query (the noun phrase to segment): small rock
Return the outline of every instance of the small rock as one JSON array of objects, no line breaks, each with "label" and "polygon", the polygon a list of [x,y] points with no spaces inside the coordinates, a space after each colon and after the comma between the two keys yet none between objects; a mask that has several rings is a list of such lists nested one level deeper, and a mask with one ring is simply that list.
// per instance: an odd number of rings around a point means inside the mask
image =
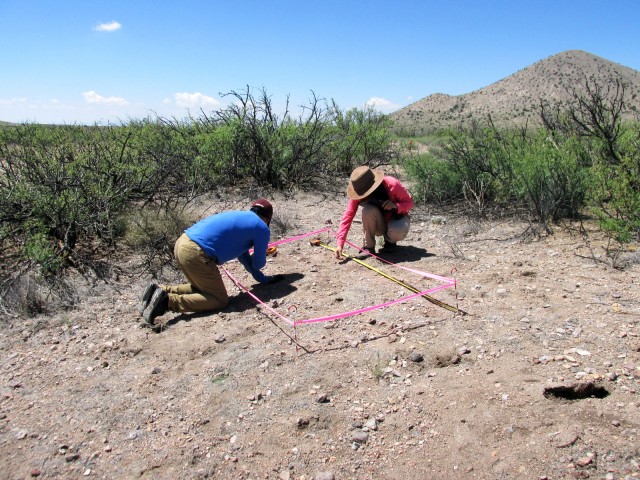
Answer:
[{"label": "small rock", "polygon": [[335,475],[331,472],[318,472],[314,475],[313,480],[335,480]]},{"label": "small rock", "polygon": [[424,360],[424,356],[420,353],[415,351],[412,351],[410,355],[410,360],[417,363],[421,362]]},{"label": "small rock", "polygon": [[33,477],[37,477],[41,475],[41,471],[38,469],[34,469],[30,472],[30,476]]},{"label": "small rock", "polygon": [[363,444],[367,442],[369,435],[367,432],[361,431],[356,431],[352,433],[352,438],[351,436],[352,441],[358,444]]},{"label": "small rock", "polygon": [[326,394],[321,394],[321,395],[317,397],[317,403],[329,403],[330,401],[330,399],[328,395]]},{"label": "small rock", "polygon": [[158,367],[154,367],[151,373],[155,375],[156,374],[157,374],[161,373],[161,369]]},{"label": "small rock", "polygon": [[221,334],[215,337],[214,340],[217,343],[222,343],[226,340],[225,336]]},{"label": "small rock", "polygon": [[594,456],[592,455],[587,454],[586,456],[580,458],[576,461],[576,465],[580,466],[581,467],[585,467],[593,463],[594,459]]},{"label": "small rock", "polygon": [[376,419],[369,419],[364,425],[364,427],[368,429],[368,430],[375,431],[377,430],[378,426]]}]

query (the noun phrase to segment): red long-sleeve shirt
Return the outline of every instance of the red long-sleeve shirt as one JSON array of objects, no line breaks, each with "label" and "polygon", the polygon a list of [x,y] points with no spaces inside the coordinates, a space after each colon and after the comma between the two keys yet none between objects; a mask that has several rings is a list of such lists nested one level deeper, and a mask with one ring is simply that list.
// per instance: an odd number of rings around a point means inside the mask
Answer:
[{"label": "red long-sleeve shirt", "polygon": [[[399,180],[394,177],[389,176],[385,176],[382,183],[388,194],[390,200],[398,205],[397,213],[405,215],[413,208],[414,202],[409,193]],[[361,200],[349,200],[348,204],[343,214],[338,231],[336,235],[337,243],[339,247],[343,246],[346,240],[350,227],[359,207]],[[391,211],[385,211],[385,220],[388,222],[391,218]]]}]

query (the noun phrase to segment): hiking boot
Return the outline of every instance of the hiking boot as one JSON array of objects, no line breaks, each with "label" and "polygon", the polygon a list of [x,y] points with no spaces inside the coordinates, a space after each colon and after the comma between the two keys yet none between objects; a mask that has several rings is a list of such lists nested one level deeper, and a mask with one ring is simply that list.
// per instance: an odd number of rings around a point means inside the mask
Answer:
[{"label": "hiking boot", "polygon": [[150,283],[146,288],[143,293],[140,299],[139,310],[140,314],[142,314],[148,305],[150,301],[153,294],[158,287],[158,285],[154,283]]},{"label": "hiking boot", "polygon": [[168,304],[169,298],[167,292],[159,288],[157,288],[153,294],[148,304],[143,313],[143,317],[146,323],[153,325],[155,318],[164,314],[168,311]]}]

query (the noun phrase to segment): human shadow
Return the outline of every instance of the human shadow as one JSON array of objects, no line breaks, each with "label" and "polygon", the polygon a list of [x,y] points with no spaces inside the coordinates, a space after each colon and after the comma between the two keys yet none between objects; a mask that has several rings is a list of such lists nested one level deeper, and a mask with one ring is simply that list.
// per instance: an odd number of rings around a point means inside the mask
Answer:
[{"label": "human shadow", "polygon": [[435,254],[429,252],[425,249],[420,247],[416,247],[412,245],[400,245],[395,247],[393,251],[384,251],[384,248],[376,255],[385,260],[392,262],[413,262],[421,260],[421,259],[435,256]]},{"label": "human shadow", "polygon": [[[304,277],[303,273],[297,272],[292,273],[284,274],[285,278],[276,284],[268,285],[257,283],[251,286],[248,293],[250,293],[265,303],[284,297],[298,290],[294,283]],[[232,312],[241,312],[255,307],[256,301],[244,291],[239,294],[230,298],[229,305],[221,311]]]},{"label": "human shadow", "polygon": [[[156,333],[162,333],[176,324],[180,322],[189,322],[195,319],[207,317],[213,314],[235,312],[242,312],[255,307],[256,303],[254,299],[243,291],[236,295],[230,296],[228,305],[224,309],[201,312],[196,312],[182,313],[172,318],[165,323],[147,326]],[[293,283],[305,276],[298,272],[291,273],[284,274],[284,279],[277,283],[270,285],[257,283],[250,288],[249,292],[265,303],[277,298],[281,298],[297,290]]]}]

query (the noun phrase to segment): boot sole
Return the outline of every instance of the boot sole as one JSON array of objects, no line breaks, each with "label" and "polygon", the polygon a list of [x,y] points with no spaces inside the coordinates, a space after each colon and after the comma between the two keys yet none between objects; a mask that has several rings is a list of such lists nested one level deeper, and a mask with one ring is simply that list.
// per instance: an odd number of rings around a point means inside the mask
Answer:
[{"label": "boot sole", "polygon": [[158,287],[157,285],[152,283],[147,286],[142,295],[140,299],[139,309],[139,313],[142,315],[149,304],[152,297],[155,291]]}]

